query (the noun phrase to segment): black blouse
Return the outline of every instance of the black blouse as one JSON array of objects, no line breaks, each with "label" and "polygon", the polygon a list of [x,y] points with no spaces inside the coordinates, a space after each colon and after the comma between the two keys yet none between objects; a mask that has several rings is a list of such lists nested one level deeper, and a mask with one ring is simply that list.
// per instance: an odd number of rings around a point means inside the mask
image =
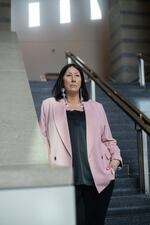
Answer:
[{"label": "black blouse", "polygon": [[75,185],[79,185],[83,184],[88,185],[94,185],[94,183],[89,164],[87,154],[87,150],[86,131],[86,125],[85,112],[83,111],[79,111],[76,110],[72,111],[67,111],[67,115],[68,123],[70,134],[72,149],[73,160],[74,178]]}]

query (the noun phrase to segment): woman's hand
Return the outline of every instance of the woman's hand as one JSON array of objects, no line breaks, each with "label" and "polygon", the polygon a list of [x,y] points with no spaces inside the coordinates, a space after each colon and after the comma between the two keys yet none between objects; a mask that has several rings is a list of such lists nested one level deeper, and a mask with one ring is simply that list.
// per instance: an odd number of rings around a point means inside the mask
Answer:
[{"label": "woman's hand", "polygon": [[120,161],[116,159],[112,159],[114,160],[111,160],[109,166],[107,167],[108,171],[109,169],[113,169],[115,173],[120,163]]}]

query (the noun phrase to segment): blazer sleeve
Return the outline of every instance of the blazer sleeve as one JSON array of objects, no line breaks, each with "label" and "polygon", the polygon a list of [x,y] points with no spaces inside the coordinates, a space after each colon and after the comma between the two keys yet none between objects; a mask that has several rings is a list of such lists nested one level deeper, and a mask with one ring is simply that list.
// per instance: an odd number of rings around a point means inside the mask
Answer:
[{"label": "blazer sleeve", "polygon": [[111,155],[111,159],[115,159],[120,161],[120,163],[119,167],[122,167],[123,166],[122,159],[120,152],[120,150],[117,144],[117,142],[112,136],[112,135],[108,121],[106,115],[105,111],[102,105],[102,112],[104,120],[104,128],[101,139],[103,140],[101,141],[105,144]]},{"label": "blazer sleeve", "polygon": [[50,145],[48,137],[48,106],[46,101],[43,101],[41,107],[40,123],[40,125],[42,136],[43,138],[46,151],[47,152],[49,161],[50,161]]}]

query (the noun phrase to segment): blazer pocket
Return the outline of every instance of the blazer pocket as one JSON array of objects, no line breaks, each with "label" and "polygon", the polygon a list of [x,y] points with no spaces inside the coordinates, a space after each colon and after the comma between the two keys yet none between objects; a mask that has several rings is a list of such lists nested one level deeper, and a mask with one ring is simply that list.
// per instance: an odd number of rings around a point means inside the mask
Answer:
[{"label": "blazer pocket", "polygon": [[113,168],[107,169],[108,166],[109,166],[111,159],[111,154],[108,152],[103,154],[105,154],[105,159],[106,163],[105,161],[106,166],[106,170],[107,170],[108,174],[110,174],[111,178],[114,179],[115,179],[115,175],[116,173],[114,169]]},{"label": "blazer pocket", "polygon": [[111,159],[111,154],[108,152],[104,152],[103,161],[104,161],[105,169],[107,170],[108,167],[110,163]]},{"label": "blazer pocket", "polygon": [[104,154],[106,158],[106,159],[110,161],[111,159],[111,155],[107,149],[104,153]]}]

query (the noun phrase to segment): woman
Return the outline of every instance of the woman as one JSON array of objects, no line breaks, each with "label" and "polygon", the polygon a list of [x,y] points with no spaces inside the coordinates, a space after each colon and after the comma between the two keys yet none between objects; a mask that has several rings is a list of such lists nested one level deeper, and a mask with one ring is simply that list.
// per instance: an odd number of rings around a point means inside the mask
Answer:
[{"label": "woman", "polygon": [[80,67],[74,64],[68,64],[63,67],[57,80],[52,92],[54,97],[53,98],[49,98],[43,101],[41,109],[41,119],[40,123],[42,132],[48,151],[48,157],[51,165],[73,166],[74,174],[74,179],[76,195],[77,225],[104,225],[107,209],[113,189],[116,169],[122,165],[122,159],[120,155],[120,150],[117,145],[115,140],[112,137],[108,122],[102,105],[100,103],[90,100],[85,84],[83,72]]}]

